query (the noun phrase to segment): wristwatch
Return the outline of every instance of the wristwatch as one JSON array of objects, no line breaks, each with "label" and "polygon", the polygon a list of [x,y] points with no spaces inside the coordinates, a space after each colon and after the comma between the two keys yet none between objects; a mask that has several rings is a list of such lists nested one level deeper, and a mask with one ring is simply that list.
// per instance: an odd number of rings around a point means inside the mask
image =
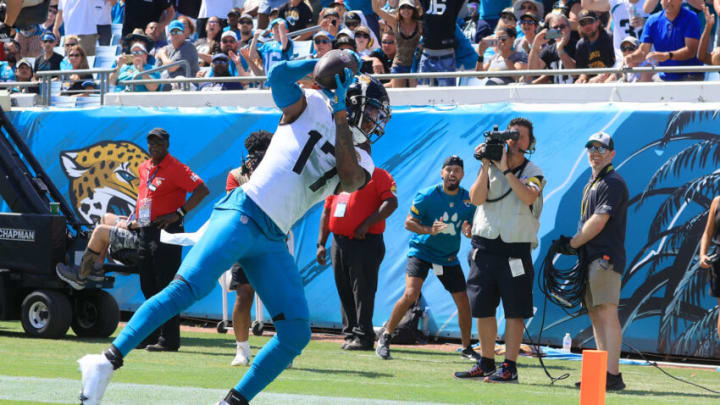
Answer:
[{"label": "wristwatch", "polygon": [[673,52],[668,52],[668,60],[673,60],[673,56],[674,56]]}]

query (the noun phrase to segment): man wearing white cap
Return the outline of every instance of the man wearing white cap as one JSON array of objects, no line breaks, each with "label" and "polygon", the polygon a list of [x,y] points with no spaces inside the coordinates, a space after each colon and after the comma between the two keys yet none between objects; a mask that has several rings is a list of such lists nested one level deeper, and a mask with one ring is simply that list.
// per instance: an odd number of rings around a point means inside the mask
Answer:
[{"label": "man wearing white cap", "polygon": [[612,160],[616,154],[612,137],[603,131],[590,136],[585,146],[592,171],[592,175],[584,189],[581,204],[581,216],[578,227],[578,231],[567,243],[565,249],[569,253],[582,248],[585,253],[587,265],[586,284],[584,303],[592,323],[594,337],[599,350],[608,351],[607,368],[606,391],[618,391],[626,388],[619,370],[619,360],[622,342],[622,332],[618,316],[622,274],[626,264],[625,241],[627,213],[629,194],[625,181],[613,168]]}]

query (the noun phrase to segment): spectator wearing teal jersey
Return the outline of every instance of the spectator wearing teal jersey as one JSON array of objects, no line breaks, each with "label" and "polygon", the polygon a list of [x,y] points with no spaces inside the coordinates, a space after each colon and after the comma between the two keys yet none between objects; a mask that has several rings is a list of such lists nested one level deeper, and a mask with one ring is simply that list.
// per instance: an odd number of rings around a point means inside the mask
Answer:
[{"label": "spectator wearing teal jersey", "polygon": [[255,60],[261,57],[263,65],[264,71],[267,75],[273,66],[279,62],[285,60],[290,60],[293,53],[293,41],[288,38],[287,34],[288,32],[286,22],[280,18],[276,18],[271,22],[269,27],[272,31],[272,40],[264,43],[258,46],[259,37],[263,34],[262,30],[256,30],[253,40],[250,46],[249,56]]},{"label": "spectator wearing teal jersey", "polygon": [[[137,74],[153,68],[153,65],[148,63],[148,51],[142,42],[137,42],[132,45],[130,55],[120,55],[117,59],[117,66],[114,72],[109,75],[110,85],[116,85],[115,91],[127,91],[131,90],[128,86],[122,85],[117,85],[118,81],[141,79],[160,79],[160,73],[156,72],[142,75],[136,78]],[[134,91],[139,92],[156,91],[159,86],[158,82],[141,85],[136,85]]]}]

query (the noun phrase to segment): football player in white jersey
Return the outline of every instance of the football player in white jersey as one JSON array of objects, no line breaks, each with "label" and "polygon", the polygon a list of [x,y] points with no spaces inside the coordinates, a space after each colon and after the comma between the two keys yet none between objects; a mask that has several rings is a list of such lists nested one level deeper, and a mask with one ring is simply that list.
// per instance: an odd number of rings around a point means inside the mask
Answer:
[{"label": "football player in white jersey", "polygon": [[[330,194],[342,191],[351,192],[361,187],[370,179],[374,166],[369,154],[355,146],[383,133],[390,114],[388,94],[378,80],[362,76],[354,83],[352,70],[345,68],[343,81],[336,75],[337,89],[327,97],[322,91],[301,89],[296,82],[314,71],[318,59],[279,62],[271,71],[268,78],[275,104],[282,110],[282,117],[264,158],[249,181],[225,196],[215,205],[206,231],[184,259],[174,281],[140,307],[104,354],[83,356],[79,361],[83,387],[81,398],[82,404],[99,404],[114,370],[122,365],[124,357],[157,327],[212,291],[218,277],[236,261],[242,266],[250,283],[270,313],[277,333],[262,349],[242,379],[219,404],[224,405],[246,404],[286,368],[310,340],[309,312],[300,275],[284,240],[292,225],[312,206]],[[348,51],[333,51],[319,59],[336,58],[335,65],[351,66],[353,57],[359,62],[359,56]]]},{"label": "football player in white jersey", "polygon": [[623,62],[621,49],[622,41],[629,36],[640,39],[645,21],[649,15],[643,11],[643,6],[646,0],[582,0],[581,4],[582,8],[599,12],[610,12],[613,23],[613,45],[616,55],[616,61]]}]

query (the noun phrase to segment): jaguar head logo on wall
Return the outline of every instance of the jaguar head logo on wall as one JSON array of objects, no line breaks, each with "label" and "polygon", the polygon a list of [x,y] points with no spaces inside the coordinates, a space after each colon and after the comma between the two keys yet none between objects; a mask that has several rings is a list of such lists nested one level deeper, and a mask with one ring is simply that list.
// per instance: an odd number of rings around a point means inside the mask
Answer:
[{"label": "jaguar head logo on wall", "polygon": [[129,215],[134,211],[138,192],[139,179],[138,168],[141,163],[150,157],[141,147],[133,143],[124,141],[103,141],[81,149],[61,151],[60,156],[61,166],[70,181],[69,186],[69,194],[72,205],[83,220],[88,223],[97,223],[105,213],[114,213],[118,215]]}]

